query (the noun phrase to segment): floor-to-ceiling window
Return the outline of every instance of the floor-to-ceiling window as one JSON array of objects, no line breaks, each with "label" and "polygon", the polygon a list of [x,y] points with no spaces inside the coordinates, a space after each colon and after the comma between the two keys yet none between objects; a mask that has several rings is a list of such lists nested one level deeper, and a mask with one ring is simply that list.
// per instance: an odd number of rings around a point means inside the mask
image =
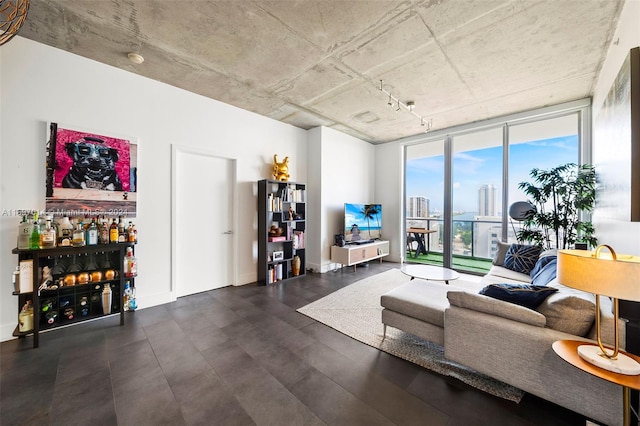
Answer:
[{"label": "floor-to-ceiling window", "polygon": [[442,258],[443,219],[445,188],[445,170],[444,139],[438,139],[428,143],[406,146],[406,172],[405,183],[406,193],[405,211],[407,236],[406,237],[407,257],[413,259],[421,258],[426,259],[430,252],[438,253],[439,258]]},{"label": "floor-to-ceiling window", "polygon": [[[452,258],[459,264],[459,269],[470,269],[477,259],[486,259],[492,257],[494,235],[500,235],[501,225],[501,205],[503,174],[503,135],[502,126],[458,135],[451,137],[452,151],[452,216],[451,251]],[[463,262],[468,258],[470,263]]]},{"label": "floor-to-ceiling window", "polygon": [[[508,219],[508,208],[511,203],[527,199],[518,186],[520,182],[531,180],[529,174],[532,168],[548,169],[571,162],[582,163],[587,161],[589,134],[588,127],[590,102],[583,100],[530,112],[440,131],[405,144],[405,193],[407,253],[405,261],[438,264],[464,271],[482,273],[489,269],[499,241],[516,241],[515,234],[521,224]],[[421,236],[408,231],[417,228],[425,228],[431,231],[424,236],[424,251],[419,251],[415,239]]]},{"label": "floor-to-ceiling window", "polygon": [[[579,113],[575,112],[570,114],[554,118],[522,124],[516,124],[508,127],[509,155],[508,161],[509,167],[509,184],[507,196],[508,205],[518,201],[527,201],[527,196],[517,186],[522,182],[533,182],[529,172],[535,168],[545,170],[549,170],[563,164],[572,163],[579,163]],[[516,234],[522,224],[509,218],[510,225],[508,229],[508,242],[517,242]]]}]

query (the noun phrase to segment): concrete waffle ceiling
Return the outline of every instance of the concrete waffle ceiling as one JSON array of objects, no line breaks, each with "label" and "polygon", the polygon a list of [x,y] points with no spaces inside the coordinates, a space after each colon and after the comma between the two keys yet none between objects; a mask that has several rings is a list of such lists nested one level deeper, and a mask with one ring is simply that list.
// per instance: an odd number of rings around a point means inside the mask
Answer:
[{"label": "concrete waffle ceiling", "polygon": [[[20,35],[24,37],[306,129],[324,125],[373,143],[382,143],[422,133],[421,120],[407,111],[387,106],[388,96],[380,91],[380,79],[385,90],[404,103],[415,101],[414,113],[432,121],[434,130],[591,96],[600,69],[610,44],[624,0],[480,0],[404,0],[281,0],[273,1],[253,0],[215,1],[193,0],[34,0]],[[140,53],[146,60],[137,66],[126,58],[129,52]]]}]

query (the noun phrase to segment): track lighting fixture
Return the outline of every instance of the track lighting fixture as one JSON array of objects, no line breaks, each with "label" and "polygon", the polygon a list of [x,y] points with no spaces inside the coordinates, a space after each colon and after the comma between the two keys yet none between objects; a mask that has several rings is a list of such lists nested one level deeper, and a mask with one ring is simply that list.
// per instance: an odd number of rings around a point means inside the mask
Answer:
[{"label": "track lighting fixture", "polygon": [[396,104],[395,112],[398,113],[403,109],[404,109],[416,117],[420,119],[421,125],[424,129],[425,132],[429,132],[433,126],[433,119],[425,120],[424,116],[421,116],[414,111],[415,105],[415,101],[407,101],[406,103],[402,103],[399,99],[394,97],[389,91],[385,90],[383,84],[383,80],[379,80],[380,82],[379,90],[389,96],[387,104],[388,106],[392,106]]}]

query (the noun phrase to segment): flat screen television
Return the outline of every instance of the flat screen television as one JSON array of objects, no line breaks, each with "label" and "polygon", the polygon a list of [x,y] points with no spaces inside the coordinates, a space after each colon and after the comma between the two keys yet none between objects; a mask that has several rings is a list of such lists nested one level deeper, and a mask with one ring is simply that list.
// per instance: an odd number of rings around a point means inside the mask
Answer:
[{"label": "flat screen television", "polygon": [[382,223],[382,204],[367,204],[345,203],[344,208],[344,235],[346,244],[357,244],[374,240],[381,239]]}]

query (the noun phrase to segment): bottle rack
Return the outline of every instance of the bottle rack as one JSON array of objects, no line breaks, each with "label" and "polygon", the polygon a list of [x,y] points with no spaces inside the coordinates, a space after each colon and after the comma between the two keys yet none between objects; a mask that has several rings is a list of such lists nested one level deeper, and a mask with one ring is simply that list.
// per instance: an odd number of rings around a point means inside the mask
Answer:
[{"label": "bottle rack", "polygon": [[[306,241],[306,185],[302,183],[262,180],[258,182],[258,284],[267,285],[296,278],[305,275],[306,267],[306,257],[305,253]],[[272,235],[269,231],[274,226],[282,230],[281,235]],[[297,276],[294,269],[296,257],[299,258],[300,264]]]},{"label": "bottle rack", "polygon": [[[18,296],[18,312],[28,299],[32,301],[34,315],[33,322],[33,330],[20,333],[18,325],[12,335],[22,337],[33,334],[33,348],[39,347],[39,332],[109,315],[120,314],[120,325],[124,325],[124,310],[122,306],[122,296],[124,292],[124,284],[128,281],[133,288],[135,277],[124,276],[124,259],[127,248],[136,246],[134,242],[126,242],[78,247],[60,247],[49,249],[31,250],[13,249],[12,253],[17,254],[19,261],[33,260],[33,291],[24,292],[14,291],[14,295]],[[65,277],[87,273],[90,277],[93,272],[99,272],[103,275],[98,280],[70,285],[59,285],[65,281]],[[48,288],[39,290],[42,279],[43,269],[46,265],[51,270],[52,284],[58,285],[57,289]],[[102,291],[108,285],[111,291],[111,312],[104,315],[102,301]],[[113,271],[114,277],[106,276],[106,271]],[[73,309],[73,318],[68,318],[69,309]],[[56,314],[54,319],[50,320],[52,312]]]}]

